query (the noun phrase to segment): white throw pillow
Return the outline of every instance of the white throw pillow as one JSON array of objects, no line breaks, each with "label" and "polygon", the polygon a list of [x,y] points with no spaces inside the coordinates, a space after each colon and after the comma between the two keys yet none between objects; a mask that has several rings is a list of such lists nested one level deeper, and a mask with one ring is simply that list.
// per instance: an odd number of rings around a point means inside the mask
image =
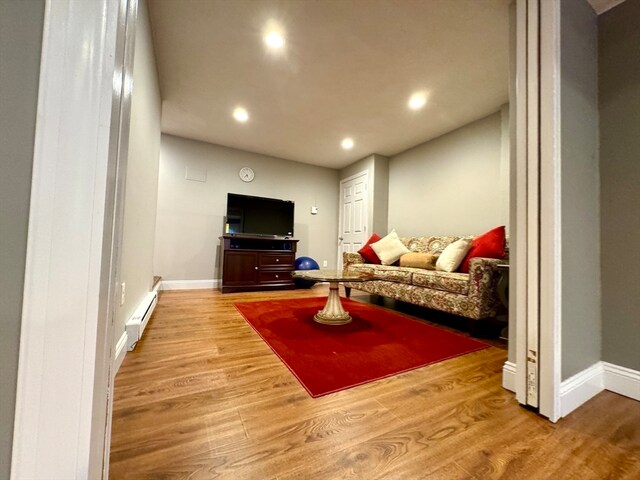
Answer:
[{"label": "white throw pillow", "polygon": [[436,270],[447,272],[454,272],[459,266],[470,249],[471,247],[472,241],[468,239],[460,239],[448,245],[443,251],[436,263]]},{"label": "white throw pillow", "polygon": [[370,245],[380,260],[383,265],[390,265],[397,261],[402,255],[411,252],[400,240],[394,229],[389,234],[378,241]]}]

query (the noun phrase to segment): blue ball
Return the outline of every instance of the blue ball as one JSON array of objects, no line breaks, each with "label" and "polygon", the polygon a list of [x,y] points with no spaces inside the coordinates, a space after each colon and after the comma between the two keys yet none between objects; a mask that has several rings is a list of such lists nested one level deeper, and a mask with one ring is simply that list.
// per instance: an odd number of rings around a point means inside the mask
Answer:
[{"label": "blue ball", "polygon": [[320,268],[317,262],[313,258],[303,256],[296,259],[295,262],[295,270],[319,270]]},{"label": "blue ball", "polygon": [[[319,266],[317,262],[312,258],[303,256],[296,259],[295,262],[295,270],[319,270]],[[297,288],[311,288],[317,281],[307,279],[299,278],[295,278],[294,282]]]}]

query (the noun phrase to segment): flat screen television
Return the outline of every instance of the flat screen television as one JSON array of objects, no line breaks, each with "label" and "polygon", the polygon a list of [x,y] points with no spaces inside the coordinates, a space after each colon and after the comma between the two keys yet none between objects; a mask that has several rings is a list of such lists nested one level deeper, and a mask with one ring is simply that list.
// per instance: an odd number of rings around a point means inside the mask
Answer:
[{"label": "flat screen television", "polygon": [[294,229],[294,202],[290,201],[228,193],[227,198],[226,227],[227,234],[261,235],[279,237],[292,237]]}]

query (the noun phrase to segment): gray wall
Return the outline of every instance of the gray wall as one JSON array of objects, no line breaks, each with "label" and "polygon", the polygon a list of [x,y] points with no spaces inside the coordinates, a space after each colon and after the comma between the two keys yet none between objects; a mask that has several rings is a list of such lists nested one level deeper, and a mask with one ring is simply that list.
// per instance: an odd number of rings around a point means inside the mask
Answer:
[{"label": "gray wall", "polygon": [[340,181],[363,171],[368,171],[369,186],[368,195],[368,223],[371,234],[376,233],[383,236],[387,233],[388,223],[388,189],[389,159],[381,155],[373,154],[346,167],[339,171],[339,175]]},{"label": "gray wall", "polygon": [[600,136],[601,224],[602,304],[603,338],[602,359],[607,362],[640,371],[640,251],[637,247],[640,241],[640,0],[628,0],[599,17],[599,88]]},{"label": "gray wall", "polygon": [[[480,234],[498,225],[508,225],[508,213],[509,189],[500,182],[508,182],[508,155],[504,156],[502,151],[505,141],[502,130],[505,111],[496,113],[392,157],[389,162],[389,204],[388,229],[395,228],[400,236],[453,234],[458,235]],[[508,149],[508,134],[506,143]]]},{"label": "gray wall", "polygon": [[389,158],[376,154],[374,157],[374,180],[373,205],[376,207],[372,213],[373,215],[372,225],[380,232],[388,231],[388,213],[389,191]]},{"label": "gray wall", "polygon": [[598,133],[597,36],[597,16],[585,0],[566,0],[561,3],[561,157],[561,172],[562,298],[561,312],[562,318],[562,380],[566,379],[599,361],[601,353],[600,286],[600,255]]},{"label": "gray wall", "polygon": [[120,279],[126,283],[125,303],[117,309],[113,340],[116,344],[125,331],[125,323],[152,288],[153,268],[153,259],[157,198],[158,169],[160,146],[160,126],[161,102],[149,21],[149,16],[146,1],[140,1],[139,6],[136,33],[133,78],[134,83],[132,96],[129,147],[127,169]]},{"label": "gray wall", "polygon": [[27,236],[39,73],[45,0],[1,0],[0,5],[0,236],[0,478],[9,478],[15,405],[15,401]]},{"label": "gray wall", "polygon": [[[295,201],[294,237],[299,240],[297,256],[309,255],[321,264],[326,259],[329,265],[336,265],[337,258],[338,171],[168,135],[162,135],[158,197],[155,256],[155,273],[165,280],[190,280],[219,279],[219,238],[223,233],[227,192],[291,200]],[[254,182],[244,183],[237,174],[242,166],[250,166],[255,172]],[[206,173],[206,182],[185,180],[185,172],[188,167],[192,173]],[[311,215],[310,208],[315,205],[319,210],[318,215]]]}]

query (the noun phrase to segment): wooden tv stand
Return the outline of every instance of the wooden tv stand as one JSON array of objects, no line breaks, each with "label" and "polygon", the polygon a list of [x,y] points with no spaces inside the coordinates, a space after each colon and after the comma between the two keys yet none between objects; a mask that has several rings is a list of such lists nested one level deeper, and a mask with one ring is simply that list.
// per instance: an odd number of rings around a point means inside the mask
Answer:
[{"label": "wooden tv stand", "polygon": [[295,254],[298,240],[293,239],[262,236],[234,235],[225,235],[221,236],[223,247],[222,284],[221,293],[286,289],[294,289],[294,282],[290,272],[295,271]]}]

